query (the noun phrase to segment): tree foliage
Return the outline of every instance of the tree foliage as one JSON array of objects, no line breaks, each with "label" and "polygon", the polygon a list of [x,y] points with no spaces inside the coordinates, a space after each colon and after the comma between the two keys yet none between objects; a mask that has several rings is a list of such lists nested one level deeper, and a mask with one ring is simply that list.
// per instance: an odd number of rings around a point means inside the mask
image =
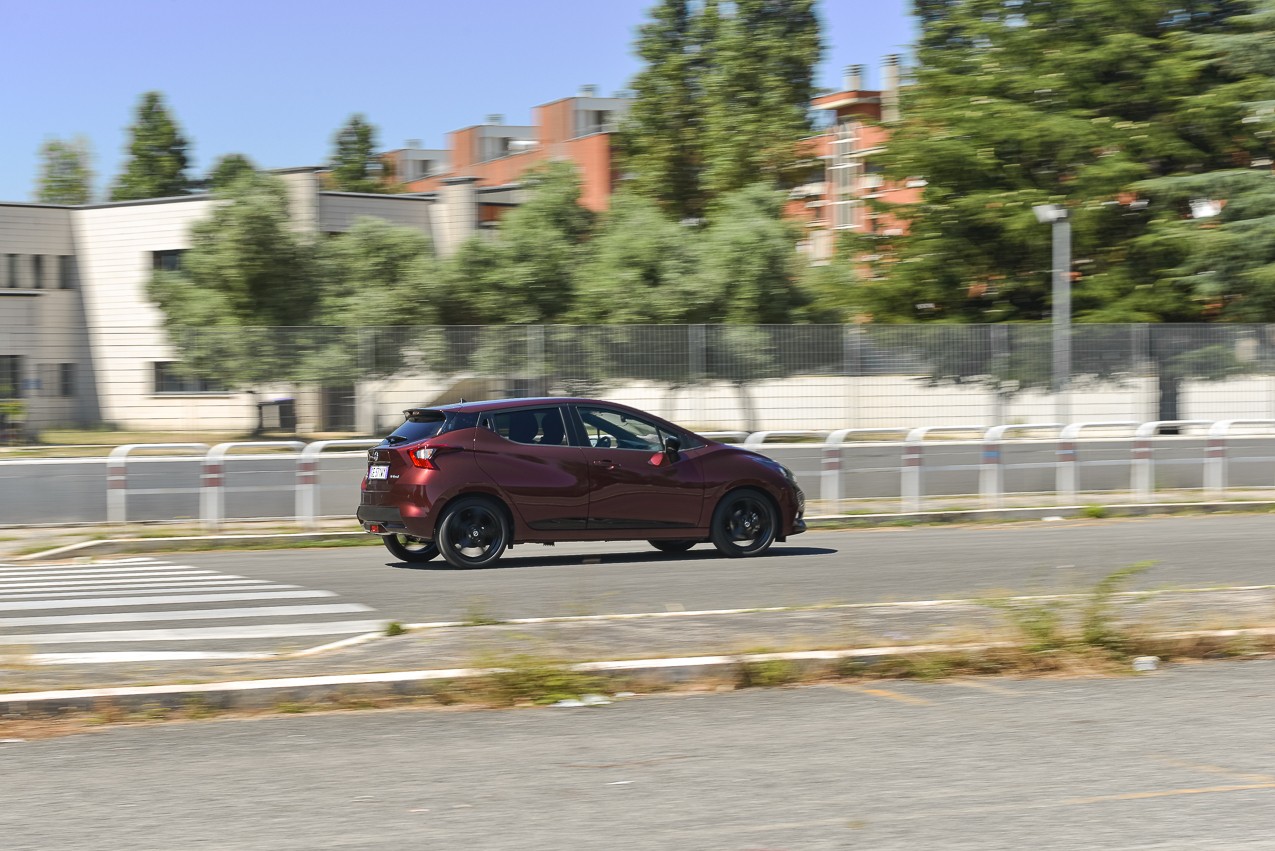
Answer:
[{"label": "tree foliage", "polygon": [[36,192],[36,200],[41,203],[68,205],[85,205],[91,200],[93,176],[91,165],[92,154],[88,140],[82,136],[68,141],[49,139],[43,144],[40,151],[41,167]]},{"label": "tree foliage", "polygon": [[275,177],[251,174],[234,183],[222,196],[230,203],[218,206],[210,217],[192,226],[192,246],[184,255],[180,272],[155,272],[147,292],[164,314],[166,326],[181,352],[183,367],[194,376],[217,378],[233,386],[250,387],[267,382],[287,380],[294,363],[287,326],[303,326],[313,322],[316,301],[312,279],[312,247],[289,227],[286,187]]},{"label": "tree foliage", "polygon": [[363,115],[354,113],[334,137],[334,149],[330,164],[330,177],[333,188],[339,191],[377,193],[390,191],[386,181],[385,165],[379,153],[375,127],[366,121]]},{"label": "tree foliage", "polygon": [[239,179],[257,172],[255,164],[245,155],[237,153],[232,153],[221,156],[217,159],[209,171],[206,183],[209,190],[215,192],[225,192]]},{"label": "tree foliage", "polygon": [[144,94],[138,107],[134,124],[129,128],[130,140],[127,148],[129,157],[124,170],[117,178],[110,195],[112,201],[120,201],[179,196],[189,194],[191,185],[187,172],[188,165],[187,142],[164,102],[163,95],[155,90]]},{"label": "tree foliage", "polygon": [[813,70],[821,55],[819,23],[813,0],[738,0],[734,2],[665,0],[653,9],[651,20],[641,28],[635,50],[646,66],[633,80],[635,99],[622,135],[625,168],[632,172],[636,192],[657,201],[676,218],[702,218],[713,203],[728,193],[761,181],[788,186],[812,168],[801,140],[812,132],[807,113],[813,90]]},{"label": "tree foliage", "polygon": [[923,29],[914,84],[905,92],[902,121],[895,127],[885,162],[889,177],[925,177],[923,200],[900,211],[910,224],[907,237],[891,239],[891,251],[875,248],[881,280],[868,290],[875,318],[886,321],[936,320],[970,322],[1041,319],[1049,314],[1050,234],[1032,215],[1033,204],[1062,203],[1071,210],[1075,256],[1074,310],[1081,321],[1196,321],[1204,317],[1204,302],[1185,280],[1169,272],[1185,261],[1187,246],[1173,233],[1183,209],[1145,190],[1143,181],[1174,175],[1202,174],[1231,166],[1251,145],[1236,101],[1220,95],[1228,83],[1192,37],[1231,32],[1244,0],[1201,0],[1186,7],[1175,0],[1129,0],[1115,5],[1104,0],[930,0],[918,4]]}]

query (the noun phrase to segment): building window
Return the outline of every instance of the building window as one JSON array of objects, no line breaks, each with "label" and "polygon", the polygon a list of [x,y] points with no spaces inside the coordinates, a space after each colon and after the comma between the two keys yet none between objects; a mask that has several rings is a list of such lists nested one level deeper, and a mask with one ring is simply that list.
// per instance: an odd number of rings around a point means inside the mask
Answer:
[{"label": "building window", "polygon": [[43,288],[44,258],[40,255],[31,255],[32,284],[35,289],[39,289]]},{"label": "building window", "polygon": [[7,287],[16,289],[19,285],[18,276],[18,254],[8,254],[6,258],[5,268]]},{"label": "building window", "polygon": [[15,355],[0,356],[0,399],[14,399],[23,397],[21,356]]},{"label": "building window", "polygon": [[65,255],[57,257],[58,263],[58,277],[60,289],[68,290],[75,289],[73,257]]},{"label": "building window", "polygon": [[75,372],[76,374],[76,364],[72,363],[64,363],[58,364],[59,372],[59,382],[58,380],[59,394],[62,397],[74,397],[76,393]]},{"label": "building window", "polygon": [[190,394],[199,393],[227,393],[227,388],[219,382],[209,379],[188,377],[176,371],[177,362],[167,361],[152,363],[153,371],[154,393],[158,394],[169,393]]},{"label": "building window", "polygon": [[152,251],[152,269],[155,271],[179,271],[182,267],[182,256],[186,251],[178,249],[174,250]]}]

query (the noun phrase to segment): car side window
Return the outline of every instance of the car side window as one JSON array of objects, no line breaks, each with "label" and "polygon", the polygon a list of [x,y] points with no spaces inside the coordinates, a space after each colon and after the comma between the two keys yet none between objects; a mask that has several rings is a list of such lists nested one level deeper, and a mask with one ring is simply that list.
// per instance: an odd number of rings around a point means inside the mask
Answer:
[{"label": "car side window", "polygon": [[480,420],[480,425],[493,431],[512,442],[531,445],[567,445],[566,431],[561,410],[555,407],[493,412],[484,414]]},{"label": "car side window", "polygon": [[622,412],[599,408],[579,407],[579,413],[584,426],[589,445],[595,448],[633,449],[647,451],[660,451],[663,447],[663,437],[659,428],[653,422]]}]

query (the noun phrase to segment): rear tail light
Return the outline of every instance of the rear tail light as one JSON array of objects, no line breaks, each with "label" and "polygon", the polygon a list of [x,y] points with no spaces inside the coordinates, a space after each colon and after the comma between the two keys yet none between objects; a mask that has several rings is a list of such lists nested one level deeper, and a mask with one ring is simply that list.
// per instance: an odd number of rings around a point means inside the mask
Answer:
[{"label": "rear tail light", "polygon": [[416,467],[424,469],[437,470],[438,468],[435,461],[438,456],[449,451],[457,451],[459,447],[445,446],[424,446],[408,452],[408,456],[412,464]]}]

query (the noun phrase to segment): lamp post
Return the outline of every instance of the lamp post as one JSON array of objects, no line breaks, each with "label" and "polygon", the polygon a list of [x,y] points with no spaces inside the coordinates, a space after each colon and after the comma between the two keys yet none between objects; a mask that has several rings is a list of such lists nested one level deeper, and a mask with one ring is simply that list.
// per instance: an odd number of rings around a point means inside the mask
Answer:
[{"label": "lamp post", "polygon": [[1064,423],[1070,423],[1069,381],[1071,370],[1071,299],[1070,278],[1071,254],[1069,217],[1067,209],[1058,204],[1047,204],[1032,207],[1038,222],[1051,224],[1052,236],[1052,295],[1051,304],[1052,326],[1052,389],[1055,395],[1055,420]]}]

